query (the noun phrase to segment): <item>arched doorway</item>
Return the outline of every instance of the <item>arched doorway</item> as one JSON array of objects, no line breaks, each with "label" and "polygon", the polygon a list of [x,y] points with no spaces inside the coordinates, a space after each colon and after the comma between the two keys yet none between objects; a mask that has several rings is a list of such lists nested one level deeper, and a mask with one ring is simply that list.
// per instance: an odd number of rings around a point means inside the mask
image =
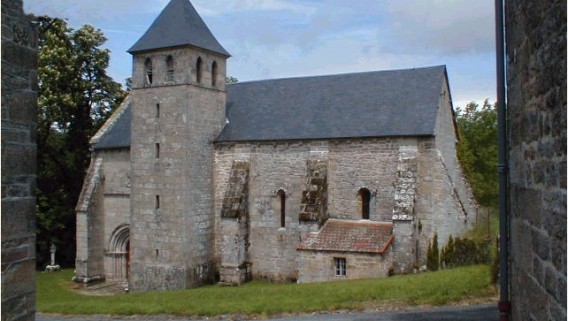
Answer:
[{"label": "arched doorway", "polygon": [[128,277],[130,261],[130,251],[129,228],[129,224],[122,224],[114,230],[110,237],[107,255],[106,276],[109,281],[121,283],[128,283]]}]

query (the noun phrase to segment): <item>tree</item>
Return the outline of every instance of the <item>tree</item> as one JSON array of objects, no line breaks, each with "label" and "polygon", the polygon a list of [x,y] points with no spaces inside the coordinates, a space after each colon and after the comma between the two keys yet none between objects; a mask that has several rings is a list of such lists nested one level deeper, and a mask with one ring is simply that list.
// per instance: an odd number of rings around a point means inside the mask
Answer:
[{"label": "tree", "polygon": [[443,268],[449,268],[453,267],[455,259],[454,260],[455,255],[454,240],[452,235],[450,235],[448,241],[444,247],[443,247],[441,252],[440,255],[440,259]]},{"label": "tree", "polygon": [[457,121],[460,140],[457,150],[460,163],[477,199],[481,205],[489,207],[496,207],[498,203],[498,187],[497,164],[498,160],[497,123],[497,112],[495,107],[490,104],[486,100],[481,108],[477,103],[473,102],[469,103],[463,110],[459,108],[457,110]]},{"label": "tree", "polygon": [[227,76],[226,79],[226,84],[231,84],[238,83],[238,79],[236,77],[232,76]]},{"label": "tree", "polygon": [[427,268],[432,271],[437,271],[439,268],[439,263],[440,255],[439,257],[438,236],[435,232],[432,242],[430,243],[429,244],[427,252]]},{"label": "tree", "polygon": [[106,39],[101,31],[90,26],[86,25],[77,30],[70,29],[64,20],[45,16],[39,17],[38,114],[37,137],[38,157],[37,204],[36,208],[38,232],[37,241],[37,260],[39,266],[44,266],[48,261],[50,244],[54,243],[58,248],[58,263],[67,266],[74,264],[75,248],[75,215],[74,211],[90,159],[89,140],[125,96],[121,86],[106,74],[110,55],[109,51],[101,48]]}]

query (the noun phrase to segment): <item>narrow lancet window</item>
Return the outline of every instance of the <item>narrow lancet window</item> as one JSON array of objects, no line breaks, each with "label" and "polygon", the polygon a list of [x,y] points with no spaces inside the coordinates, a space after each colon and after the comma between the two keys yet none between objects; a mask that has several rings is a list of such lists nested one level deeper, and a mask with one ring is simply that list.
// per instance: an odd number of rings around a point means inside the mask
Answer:
[{"label": "narrow lancet window", "polygon": [[370,217],[370,206],[371,194],[369,190],[365,188],[363,188],[359,190],[358,196],[360,201],[361,209],[361,213],[362,219],[369,219]]},{"label": "narrow lancet window", "polygon": [[198,57],[196,64],[196,81],[199,83],[203,82],[202,81],[202,65],[203,65],[201,57]]},{"label": "narrow lancet window", "polygon": [[212,85],[214,88],[217,84],[217,79],[218,67],[216,62],[214,61],[212,64],[211,73],[212,71]]},{"label": "narrow lancet window", "polygon": [[145,67],[145,84],[147,85],[151,85],[153,81],[153,80],[152,62],[150,58],[147,58],[144,65]]},{"label": "narrow lancet window", "polygon": [[279,190],[277,193],[277,197],[279,202],[280,212],[280,227],[285,227],[286,221],[286,194],[284,190]]},{"label": "narrow lancet window", "polygon": [[174,61],[172,56],[170,55],[169,54],[166,60],[167,70],[167,76],[166,80],[169,82],[173,82],[174,80]]}]

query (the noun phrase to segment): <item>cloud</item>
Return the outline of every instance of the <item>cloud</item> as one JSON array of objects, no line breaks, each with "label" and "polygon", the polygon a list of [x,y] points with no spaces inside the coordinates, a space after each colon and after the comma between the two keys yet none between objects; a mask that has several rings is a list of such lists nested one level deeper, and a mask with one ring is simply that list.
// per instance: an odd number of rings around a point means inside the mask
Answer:
[{"label": "cloud", "polygon": [[136,0],[107,0],[87,1],[65,0],[55,0],[51,1],[41,0],[26,0],[24,3],[24,9],[26,13],[30,13],[38,15],[46,15],[64,19],[68,19],[70,24],[76,28],[84,24],[91,24],[98,27],[106,23],[113,22],[117,20],[123,21],[141,14],[150,14],[154,16],[166,5],[169,0],[148,1],[144,1],[144,5],[140,5],[140,1]]},{"label": "cloud", "polygon": [[[447,64],[454,101],[480,100],[494,97],[494,26],[493,0],[324,0],[190,0],[219,41],[232,55],[228,65],[228,73],[243,81],[258,79],[406,68],[443,64]],[[70,19],[69,24],[76,29],[87,22],[103,30],[109,39],[108,46],[113,52],[110,72],[120,81],[131,73],[131,56],[124,52],[139,38],[170,0],[84,0],[24,0],[26,12]]]},{"label": "cloud", "polygon": [[388,38],[396,45],[394,51],[423,50],[439,53],[458,55],[473,53],[493,52],[494,48],[494,27],[493,2],[489,0],[434,0],[430,1],[416,0],[401,1],[395,0],[390,0],[388,8],[389,12],[388,18],[391,28]]},{"label": "cloud", "polygon": [[307,5],[298,2],[282,0],[194,0],[192,3],[201,14],[210,16],[219,15],[224,15],[247,11],[278,11],[282,10],[305,14],[310,14],[315,9],[311,6]]}]

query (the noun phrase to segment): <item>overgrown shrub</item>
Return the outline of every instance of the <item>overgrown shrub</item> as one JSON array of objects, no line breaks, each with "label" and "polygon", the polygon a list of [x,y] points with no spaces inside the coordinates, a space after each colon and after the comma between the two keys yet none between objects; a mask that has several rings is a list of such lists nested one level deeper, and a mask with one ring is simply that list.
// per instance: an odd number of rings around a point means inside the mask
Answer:
[{"label": "overgrown shrub", "polygon": [[438,238],[437,233],[435,233],[432,242],[430,243],[429,244],[427,252],[427,266],[428,270],[433,271],[437,271],[439,268],[440,257],[439,253],[438,244]]},{"label": "overgrown shrub", "polygon": [[450,235],[447,244],[443,247],[440,255],[441,259],[441,264],[443,268],[449,268],[453,267],[454,255],[455,251],[454,242],[452,235]]},{"label": "overgrown shrub", "polygon": [[478,264],[487,264],[491,263],[491,255],[490,246],[491,240],[474,240],[466,238],[460,238],[458,237],[454,239],[451,235],[448,242],[441,252],[441,261],[444,268],[449,268],[469,265]]}]

